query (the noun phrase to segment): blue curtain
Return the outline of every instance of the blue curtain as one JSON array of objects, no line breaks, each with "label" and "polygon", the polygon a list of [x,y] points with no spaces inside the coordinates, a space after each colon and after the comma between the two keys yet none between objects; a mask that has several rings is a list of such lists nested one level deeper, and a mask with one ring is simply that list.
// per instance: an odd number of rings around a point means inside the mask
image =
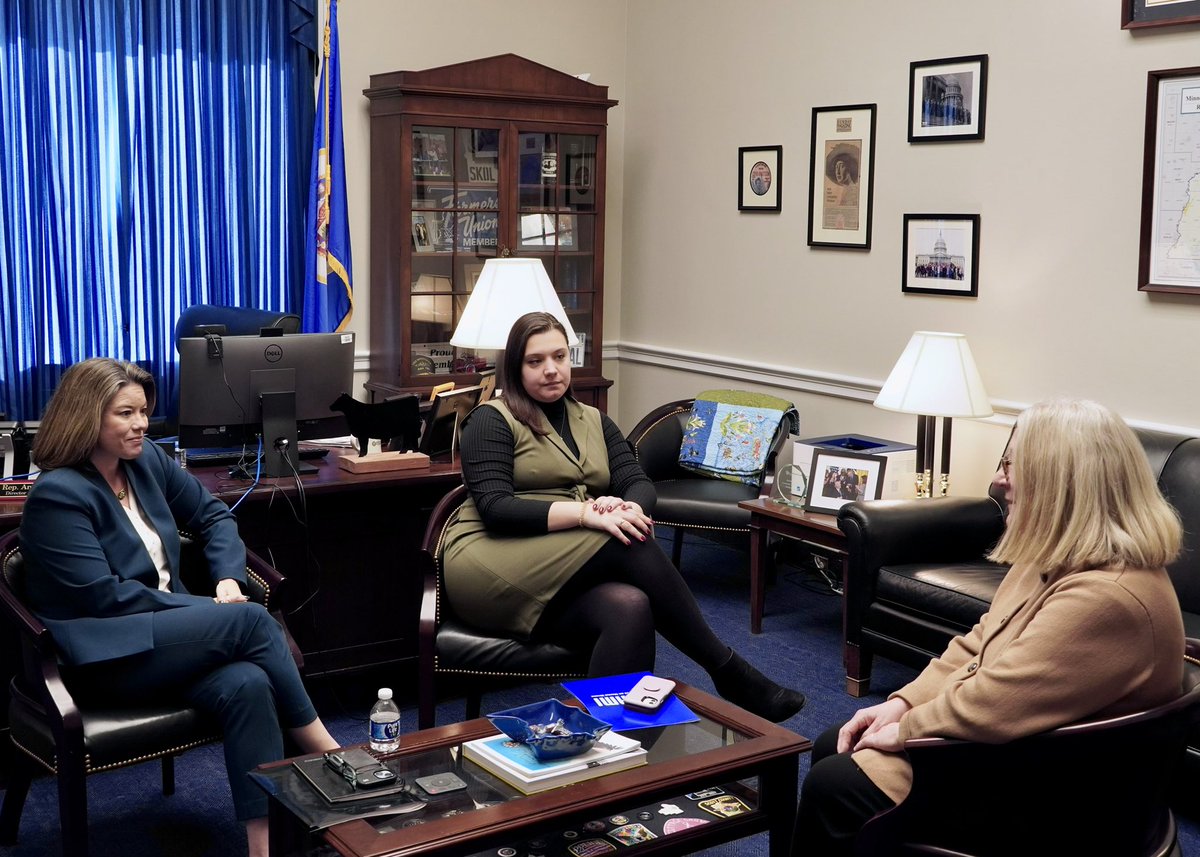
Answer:
[{"label": "blue curtain", "polygon": [[0,159],[5,177],[0,202],[0,409],[12,419],[37,419],[64,368],[79,359],[103,355],[138,362],[158,378],[160,404],[173,400],[176,369],[173,328],[181,309],[199,302],[298,312],[302,298],[305,242],[303,232],[314,108],[316,0],[6,0],[0,6]]}]

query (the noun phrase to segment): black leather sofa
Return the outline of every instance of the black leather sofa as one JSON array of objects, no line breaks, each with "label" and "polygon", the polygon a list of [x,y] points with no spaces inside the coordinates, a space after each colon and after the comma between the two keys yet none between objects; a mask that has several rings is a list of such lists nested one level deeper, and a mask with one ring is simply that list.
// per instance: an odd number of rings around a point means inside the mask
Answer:
[{"label": "black leather sofa", "polygon": [[[857,697],[869,692],[872,661],[876,654],[919,668],[941,652],[952,637],[968,631],[986,610],[1007,568],[987,561],[985,555],[1001,536],[1004,524],[1003,500],[997,493],[990,497],[858,502],[847,504],[839,511],[838,524],[848,540],[848,565],[845,593],[845,658],[848,692]],[[1162,492],[1180,513],[1185,532],[1182,554],[1168,569],[1180,600],[1187,637],[1200,637],[1200,438],[1139,428],[1138,433]],[[1193,735],[1188,752],[1188,770],[1200,774],[1200,733]]]}]

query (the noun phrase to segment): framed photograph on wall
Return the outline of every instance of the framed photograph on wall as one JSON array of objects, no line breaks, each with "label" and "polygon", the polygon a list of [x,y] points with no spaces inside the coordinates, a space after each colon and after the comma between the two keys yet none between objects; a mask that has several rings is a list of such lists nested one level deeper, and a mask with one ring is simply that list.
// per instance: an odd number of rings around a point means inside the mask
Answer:
[{"label": "framed photograph on wall", "polygon": [[1197,177],[1196,163],[1200,158],[1200,141],[1195,134],[1186,134],[1184,128],[1200,126],[1200,67],[1149,72],[1148,79],[1139,258],[1138,288],[1142,291],[1200,295],[1200,181]]},{"label": "framed photograph on wall", "polygon": [[847,503],[857,500],[880,499],[883,486],[883,478],[887,461],[886,457],[843,451],[827,451],[819,449],[814,453],[808,480],[808,498],[804,508],[808,511],[828,513],[835,512]]},{"label": "framed photograph on wall", "polygon": [[933,294],[974,297],[978,296],[978,259],[980,216],[975,214],[904,214],[903,219],[902,290],[906,293]]},{"label": "framed photograph on wall", "polygon": [[914,62],[910,63],[908,137],[910,143],[947,142],[984,139],[988,56],[984,55],[968,56]]},{"label": "framed photograph on wall", "polygon": [[812,126],[808,246],[869,250],[871,241],[876,104],[862,104],[845,106],[812,108]]},{"label": "framed photograph on wall", "polygon": [[781,192],[782,146],[763,146],[759,147],[739,147],[739,167],[738,209],[742,211],[754,211],[777,212],[781,211]]},{"label": "framed photograph on wall", "polygon": [[1135,29],[1193,23],[1200,23],[1200,0],[1122,0],[1121,27],[1125,29]]}]

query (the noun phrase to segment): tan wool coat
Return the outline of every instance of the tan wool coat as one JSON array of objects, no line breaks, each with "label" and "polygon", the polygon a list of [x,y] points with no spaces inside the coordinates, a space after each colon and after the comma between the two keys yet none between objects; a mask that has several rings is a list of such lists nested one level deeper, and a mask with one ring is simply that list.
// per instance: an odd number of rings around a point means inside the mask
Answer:
[{"label": "tan wool coat", "polygon": [[[1180,607],[1165,569],[1093,570],[1048,576],[1031,567],[1013,566],[998,589],[990,610],[970,632],[952,640],[944,654],[931,662],[916,679],[895,693],[913,707],[900,719],[900,739],[935,736],[989,743],[1002,743],[1086,718],[1116,716],[1161,704],[1181,694],[1184,636]],[[903,754],[863,750],[853,753],[854,762],[894,801],[901,801],[911,789],[912,770]]]}]

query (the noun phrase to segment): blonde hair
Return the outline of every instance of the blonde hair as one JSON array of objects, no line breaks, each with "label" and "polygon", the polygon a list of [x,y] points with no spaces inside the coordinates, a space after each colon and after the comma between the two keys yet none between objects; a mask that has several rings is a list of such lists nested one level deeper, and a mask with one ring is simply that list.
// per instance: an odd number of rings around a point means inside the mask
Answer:
[{"label": "blonde hair", "polygon": [[48,404],[33,442],[32,459],[42,471],[77,466],[89,460],[97,444],[105,410],[121,388],[132,383],[141,386],[145,394],[148,411],[153,412],[156,400],[156,390],[153,378],[149,373],[134,364],[109,358],[92,358],[73,365],[65,372]]},{"label": "blonde hair", "polygon": [[1060,399],[1036,404],[1021,414],[1009,452],[1016,495],[1004,535],[988,558],[1008,564],[1031,564],[1050,574],[1102,568],[1160,568],[1172,561],[1180,550],[1182,531],[1177,512],[1160,493],[1142,446],[1133,431],[1116,414],[1098,403],[1084,400]]}]

